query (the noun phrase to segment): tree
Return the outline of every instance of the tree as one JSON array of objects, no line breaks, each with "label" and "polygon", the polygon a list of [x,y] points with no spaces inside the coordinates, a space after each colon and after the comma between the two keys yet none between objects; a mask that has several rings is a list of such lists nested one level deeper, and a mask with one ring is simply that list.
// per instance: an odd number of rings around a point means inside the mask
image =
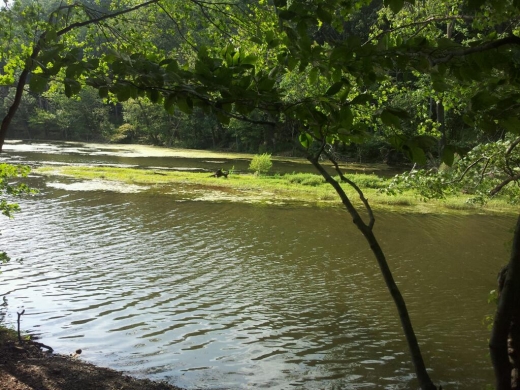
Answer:
[{"label": "tree", "polygon": [[[99,64],[96,59],[83,61],[83,54],[76,45],[66,42],[67,34],[92,25],[99,25],[103,22],[154,4],[159,0],[150,0],[116,12],[100,14],[97,10],[80,3],[75,3],[71,5],[59,6],[51,12],[47,22],[42,22],[38,17],[38,4],[31,6],[26,10],[20,10],[21,2],[15,2],[12,8],[5,7],[1,12],[1,16],[9,21],[6,31],[6,35],[11,34],[10,39],[6,40],[8,46],[18,39],[14,33],[15,29],[12,22],[21,14],[26,32],[31,31],[30,26],[36,31],[35,42],[20,53],[14,53],[8,60],[8,64],[3,68],[8,70],[3,76],[4,83],[14,83],[16,70],[20,65],[21,71],[16,80],[16,92],[12,103],[2,121],[0,128],[0,152],[10,124],[20,104],[24,92],[24,88],[30,75],[30,89],[35,92],[43,92],[50,77],[57,76],[60,71],[65,70],[64,80],[65,94],[69,97],[80,91],[81,86],[77,79],[81,77],[84,71],[94,68]],[[65,42],[59,42],[62,37]],[[67,47],[64,43],[68,43]]]},{"label": "tree", "polygon": [[[262,2],[248,5],[248,11],[237,19],[231,8],[239,10],[243,3],[188,1],[180,12],[176,2],[156,0],[134,5],[118,12],[102,13],[80,5],[64,7],[46,24],[23,64],[13,105],[0,128],[0,145],[21,97],[27,78],[31,72],[30,88],[35,91],[43,90],[48,78],[64,70],[65,95],[72,96],[80,91],[82,81],[98,90],[101,97],[124,101],[140,98],[162,105],[171,115],[178,109],[189,115],[196,110],[213,115],[226,126],[233,119],[244,120],[275,132],[285,123],[290,123],[297,133],[300,144],[308,159],[334,188],[373,252],[398,311],[421,388],[430,390],[435,387],[426,370],[404,301],[394,281],[383,252],[373,232],[375,218],[368,202],[357,186],[338,171],[339,178],[354,188],[364,204],[368,220],[364,222],[339,183],[323,169],[319,157],[323,154],[336,164],[326,145],[364,143],[383,126],[386,130],[380,134],[415,162],[425,165],[428,154],[435,145],[440,145],[439,159],[451,166],[456,154],[464,152],[447,137],[445,114],[450,100],[457,98],[457,108],[461,113],[468,133],[514,133],[518,131],[520,109],[518,48],[520,43],[517,15],[520,8],[519,1],[473,0],[454,3],[448,9],[442,1],[421,2],[397,0],[385,0],[381,29],[366,38],[366,31],[342,35],[343,30],[372,1],[307,0],[303,8],[300,2],[275,1],[272,7]],[[86,61],[73,50],[68,51],[64,41],[68,33],[86,26],[92,26],[153,4],[166,16],[162,21],[170,20],[189,49],[185,52],[175,53],[158,50],[152,44],[141,47],[110,41]],[[435,102],[437,131],[420,133],[403,131],[413,126],[412,116],[402,107],[392,105],[398,101],[393,84],[404,75],[413,77],[414,85],[431,88],[419,98]],[[504,330],[509,326],[518,278],[514,266],[506,280],[496,320],[497,338],[492,338],[492,354],[499,389],[510,388],[510,368],[507,364],[507,338],[504,346]],[[214,28],[196,39],[179,27],[178,16],[181,11],[200,14],[196,21]],[[307,73],[312,85],[299,91],[282,89],[283,82]],[[62,11],[86,11],[85,20],[70,23]],[[390,22],[387,16],[401,12],[404,18]],[[456,27],[464,32],[463,40],[453,36]],[[262,110],[266,115],[258,118],[250,114]],[[261,16],[276,15],[263,23]],[[150,10],[149,20],[159,20]],[[415,91],[409,87],[405,100]],[[58,20],[65,26],[55,27]],[[385,98],[390,90],[393,98]],[[444,12],[440,16],[429,12]]]}]

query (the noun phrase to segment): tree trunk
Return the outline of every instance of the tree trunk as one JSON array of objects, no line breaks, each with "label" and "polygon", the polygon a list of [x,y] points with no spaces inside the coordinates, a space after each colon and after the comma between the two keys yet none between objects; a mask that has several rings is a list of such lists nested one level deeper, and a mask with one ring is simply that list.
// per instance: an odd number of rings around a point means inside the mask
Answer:
[{"label": "tree trunk", "polygon": [[315,157],[308,157],[309,160],[325,179],[328,183],[332,185],[340,197],[342,202],[353,219],[353,222],[363,235],[369,244],[372,251],[377,261],[387,287],[396,306],[411,355],[412,360],[421,389],[426,390],[435,390],[437,389],[431,380],[425,366],[417,339],[414,332],[405,302],[396,284],[383,252],[374,234],[371,226],[364,223],[361,217],[338,182],[332,178]]},{"label": "tree trunk", "polygon": [[442,157],[443,152],[445,147],[447,143],[447,139],[445,121],[445,111],[444,106],[442,100],[440,100],[436,102],[436,120],[438,124],[439,122],[439,126],[438,130],[440,131],[441,135],[440,141],[439,144],[439,157],[443,158]]},{"label": "tree trunk", "polygon": [[516,354],[520,351],[515,351],[514,348],[520,341],[517,339],[518,327],[520,323],[520,215],[517,222],[514,235],[510,259],[498,300],[497,310],[495,316],[489,345],[492,364],[494,369],[496,390],[509,390],[518,388],[517,380],[514,380],[515,372],[515,368],[510,359],[509,342],[512,347],[511,354]]}]

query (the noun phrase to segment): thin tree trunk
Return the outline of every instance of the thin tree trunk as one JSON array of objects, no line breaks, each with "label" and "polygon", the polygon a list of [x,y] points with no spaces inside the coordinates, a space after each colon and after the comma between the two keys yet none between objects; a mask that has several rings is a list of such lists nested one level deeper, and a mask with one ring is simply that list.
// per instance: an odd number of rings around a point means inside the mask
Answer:
[{"label": "thin tree trunk", "polygon": [[427,372],[418,343],[409,315],[405,302],[395,282],[383,252],[373,232],[371,224],[368,225],[364,223],[359,213],[355,208],[339,183],[331,177],[327,171],[321,165],[316,158],[308,157],[309,160],[325,179],[328,183],[332,185],[340,197],[347,210],[353,218],[353,222],[363,235],[369,244],[372,251],[377,261],[387,287],[396,306],[411,355],[418,381],[422,390],[437,390]]},{"label": "thin tree trunk", "polygon": [[510,260],[508,266],[502,290],[499,296],[497,308],[493,324],[489,346],[491,359],[494,370],[495,378],[495,390],[511,390],[512,386],[512,371],[513,367],[509,359],[508,340],[513,320],[518,314],[520,302],[520,217],[519,215],[514,234]]}]

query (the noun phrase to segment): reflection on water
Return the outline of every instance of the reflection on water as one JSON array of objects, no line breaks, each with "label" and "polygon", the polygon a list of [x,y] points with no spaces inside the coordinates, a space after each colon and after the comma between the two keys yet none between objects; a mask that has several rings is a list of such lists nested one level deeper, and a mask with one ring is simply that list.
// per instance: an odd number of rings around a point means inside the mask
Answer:
[{"label": "reflection on water", "polygon": [[[179,203],[165,196],[145,194],[77,193],[54,189],[23,203],[23,212],[3,228],[0,244],[15,258],[25,259],[4,267],[0,290],[8,298],[8,321],[14,321],[16,308],[26,308],[22,326],[42,334],[45,342],[64,354],[81,347],[87,360],[155,378],[167,378],[178,385],[189,387],[232,387],[287,388],[290,384],[306,388],[413,387],[412,369],[394,309],[384,287],[376,265],[345,214],[339,210],[327,210],[185,202]],[[379,217],[377,229],[404,293],[433,377],[463,388],[492,382],[485,349],[487,333],[480,321],[491,309],[485,304],[486,294],[494,285],[495,274],[506,255],[503,245],[508,236],[509,218],[406,216],[387,214]]]},{"label": "reflection on water", "polygon": [[[40,196],[22,201],[22,210],[13,221],[2,220],[0,243],[16,261],[2,267],[0,294],[6,297],[7,306],[3,309],[7,322],[14,323],[21,306],[27,310],[21,326],[42,336],[44,342],[64,354],[82,347],[84,359],[155,379],[165,379],[185,388],[348,389],[368,388],[393,389],[417,388],[398,318],[375,262],[346,213],[341,210],[225,204],[183,201],[152,191],[134,193],[73,191],[48,187],[39,178]],[[476,389],[493,382],[487,355],[487,331],[481,320],[494,309],[486,304],[487,292],[495,287],[496,272],[507,259],[506,245],[514,218],[481,216],[462,217],[388,214],[377,213],[376,230],[406,300],[433,379],[447,388]]]},{"label": "reflection on water", "polygon": [[[139,145],[114,145],[67,142],[54,142],[50,143],[36,142],[29,143],[17,141],[8,141],[4,146],[4,153],[0,154],[0,162],[6,162],[17,164],[39,165],[42,161],[46,164],[71,165],[101,165],[156,169],[168,169],[212,172],[221,168],[238,172],[248,172],[251,155],[243,154],[233,154],[227,155],[209,151],[192,151],[180,149],[172,149]],[[271,172],[281,174],[297,172],[316,173],[315,168],[304,159],[296,160],[286,160],[274,159]],[[356,165],[354,170],[354,164],[344,167],[347,172],[375,173],[385,176],[390,177],[399,172],[383,164]],[[335,170],[330,166],[325,165],[331,174],[336,174]]]}]

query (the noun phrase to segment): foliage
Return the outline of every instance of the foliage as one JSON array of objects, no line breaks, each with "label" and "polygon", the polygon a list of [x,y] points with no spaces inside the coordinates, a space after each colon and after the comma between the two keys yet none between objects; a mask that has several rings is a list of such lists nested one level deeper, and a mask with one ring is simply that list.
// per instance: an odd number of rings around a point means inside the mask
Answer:
[{"label": "foliage", "polygon": [[9,202],[9,198],[26,194],[32,193],[35,191],[31,189],[24,183],[12,184],[11,179],[19,177],[26,177],[31,169],[27,166],[18,166],[2,163],[0,166],[0,212],[9,218],[13,218],[13,213],[20,210],[18,204]]},{"label": "foliage", "polygon": [[426,169],[414,170],[398,175],[392,180],[385,192],[392,194],[406,190],[416,190],[424,199],[443,198],[448,194],[458,194],[462,193],[474,195],[469,201],[475,203],[484,203],[500,191],[502,195],[507,196],[511,203],[517,203],[520,198],[520,190],[516,178],[520,173],[520,153],[516,148],[518,141],[507,140],[477,145],[463,157],[456,160],[451,167],[445,166],[440,169]]},{"label": "foliage", "polygon": [[254,155],[249,166],[249,170],[253,171],[254,173],[258,175],[267,174],[270,170],[272,168],[272,164],[271,155],[266,153],[259,155]]},{"label": "foliage", "polygon": [[[22,183],[14,184],[12,180],[19,177],[26,177],[31,169],[26,166],[18,166],[2,163],[0,166],[0,209],[1,213],[9,218],[13,218],[14,213],[20,210],[19,205],[10,201],[12,197],[20,196],[23,194],[34,193],[34,190],[30,189],[26,184]],[[0,263],[5,263],[10,259],[6,252],[0,250]]]}]

